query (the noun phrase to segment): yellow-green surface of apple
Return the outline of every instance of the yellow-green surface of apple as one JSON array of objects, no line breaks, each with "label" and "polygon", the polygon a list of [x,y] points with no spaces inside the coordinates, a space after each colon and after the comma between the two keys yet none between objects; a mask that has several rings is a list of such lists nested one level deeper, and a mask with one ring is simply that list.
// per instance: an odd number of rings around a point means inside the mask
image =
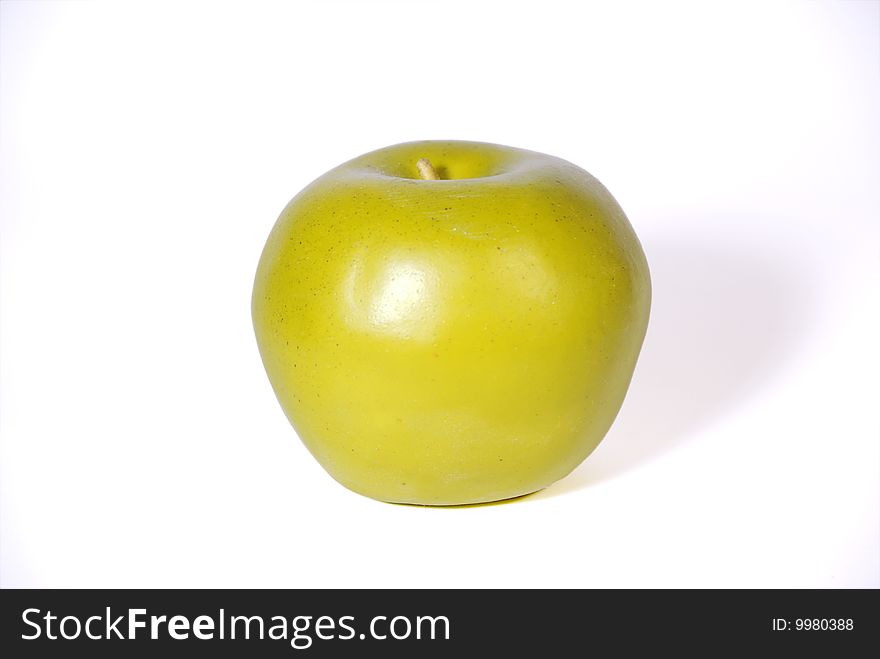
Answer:
[{"label": "yellow-green surface of apple", "polygon": [[258,265],[252,299],[252,317],[262,361],[280,404],[304,445],[333,478],[351,490],[382,501],[432,505],[470,504],[516,497],[542,489],[572,472],[602,440],[622,405],[647,328],[651,293],[647,261],[630,223],[612,195],[589,173],[559,158],[512,147],[464,141],[420,141],[391,146],[356,158],[317,178],[286,206],[271,232]]}]

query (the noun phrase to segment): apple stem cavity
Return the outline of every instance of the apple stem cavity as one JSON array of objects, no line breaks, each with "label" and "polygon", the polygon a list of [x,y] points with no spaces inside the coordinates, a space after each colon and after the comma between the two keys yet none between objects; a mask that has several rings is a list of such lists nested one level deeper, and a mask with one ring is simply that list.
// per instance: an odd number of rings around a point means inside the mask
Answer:
[{"label": "apple stem cavity", "polygon": [[422,178],[426,180],[438,180],[439,178],[436,171],[430,161],[426,158],[420,158],[416,164],[419,172]]}]

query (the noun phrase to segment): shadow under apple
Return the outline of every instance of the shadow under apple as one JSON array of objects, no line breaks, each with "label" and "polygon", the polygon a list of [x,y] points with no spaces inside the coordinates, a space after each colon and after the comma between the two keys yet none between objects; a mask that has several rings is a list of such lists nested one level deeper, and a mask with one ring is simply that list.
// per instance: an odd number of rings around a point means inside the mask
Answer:
[{"label": "shadow under apple", "polygon": [[615,423],[599,447],[574,473],[531,498],[551,497],[605,481],[677,447],[745,402],[787,364],[808,324],[807,301],[810,277],[785,261],[785,254],[770,254],[764,245],[722,243],[707,237],[701,241],[677,242],[662,237],[643,241],[652,274],[653,299],[648,331],[629,392]]}]

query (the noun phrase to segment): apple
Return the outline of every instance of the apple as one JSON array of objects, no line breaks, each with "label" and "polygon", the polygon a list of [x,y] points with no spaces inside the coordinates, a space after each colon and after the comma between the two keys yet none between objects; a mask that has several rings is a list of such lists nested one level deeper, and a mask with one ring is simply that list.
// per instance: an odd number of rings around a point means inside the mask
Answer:
[{"label": "apple", "polygon": [[350,160],[315,180],[287,204],[269,235],[257,269],[252,298],[253,322],[261,358],[280,404],[304,445],[333,478],[353,491],[382,501],[431,505],[457,505],[502,500],[537,491],[566,476],[588,456],[610,428],[627,391],[647,328],[651,293],[648,265],[636,234],[613,196],[589,173],[562,159],[518,148],[465,141],[421,141],[390,146]]}]

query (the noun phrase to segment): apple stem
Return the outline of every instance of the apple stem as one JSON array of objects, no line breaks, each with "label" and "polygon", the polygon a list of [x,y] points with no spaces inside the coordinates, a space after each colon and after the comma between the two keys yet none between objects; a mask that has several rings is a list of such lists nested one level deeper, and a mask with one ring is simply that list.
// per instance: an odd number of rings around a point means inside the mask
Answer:
[{"label": "apple stem", "polygon": [[422,178],[426,180],[438,180],[439,178],[436,171],[430,161],[426,158],[422,158],[417,161],[417,167]]}]

